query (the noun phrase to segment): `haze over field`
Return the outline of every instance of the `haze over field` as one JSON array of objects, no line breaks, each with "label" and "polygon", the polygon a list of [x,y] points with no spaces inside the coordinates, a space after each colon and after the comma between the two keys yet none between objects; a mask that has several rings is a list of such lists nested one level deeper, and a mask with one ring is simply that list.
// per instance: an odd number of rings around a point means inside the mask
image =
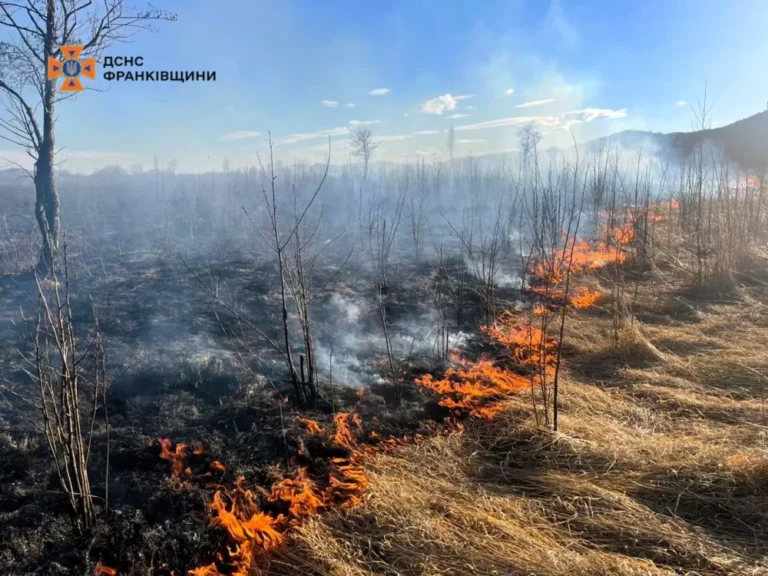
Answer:
[{"label": "haze over field", "polygon": [[[766,11],[759,1],[648,2],[640,3],[494,1],[447,7],[438,1],[370,3],[340,1],[327,5],[305,0],[278,2],[231,0],[213,11],[208,1],[164,1],[163,9],[178,13],[176,24],[154,26],[158,32],[136,35],[129,44],[111,46],[104,55],[144,56],[144,70],[214,70],[218,76],[214,83],[106,82],[102,57],[97,81],[86,85],[106,92],[89,92],[59,106],[57,131],[61,166],[69,171],[89,173],[109,165],[152,169],[155,155],[163,167],[175,158],[178,172],[218,171],[226,159],[233,168],[255,165],[255,152],[265,153],[268,131],[274,135],[277,157],[288,163],[298,159],[312,163],[324,160],[329,135],[334,142],[332,162],[341,164],[349,157],[348,136],[357,126],[368,125],[381,145],[377,160],[401,161],[446,156],[446,130],[455,126],[457,157],[517,149],[516,128],[532,120],[543,133],[542,148],[571,146],[573,133],[578,143],[627,129],[675,132],[691,129],[691,105],[701,98],[707,81],[714,123],[724,125],[766,108],[768,80],[762,71],[768,55]],[[7,142],[1,142],[0,157],[30,167],[30,158]],[[0,28],[0,42],[12,33]]]},{"label": "haze over field", "polygon": [[768,367],[768,75],[761,74],[768,52],[768,12],[760,2],[434,1],[358,2],[166,0],[161,7],[134,7],[120,0],[0,0],[0,254],[0,576],[420,576],[768,574],[768,518],[765,392]]}]

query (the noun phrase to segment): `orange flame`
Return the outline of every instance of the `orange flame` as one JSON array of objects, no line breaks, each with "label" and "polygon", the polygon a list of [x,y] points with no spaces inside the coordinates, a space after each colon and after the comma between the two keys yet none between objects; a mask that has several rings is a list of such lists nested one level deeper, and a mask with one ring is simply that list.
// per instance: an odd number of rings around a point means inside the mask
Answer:
[{"label": "orange flame", "polygon": [[180,489],[187,485],[187,481],[185,477],[189,477],[191,473],[190,469],[185,465],[187,456],[186,452],[188,447],[185,443],[177,443],[173,452],[171,449],[171,439],[159,439],[161,450],[160,458],[171,462],[172,469],[172,473],[176,487]]},{"label": "orange flame", "polygon": [[308,419],[298,418],[298,421],[303,424],[308,432],[312,435],[320,435],[325,433],[324,429],[314,420]]},{"label": "orange flame", "polygon": [[300,468],[296,478],[287,478],[273,485],[269,498],[269,502],[283,502],[289,504],[289,513],[292,518],[299,519],[305,516],[317,514],[319,510],[325,506],[322,495],[317,492],[315,483],[308,477],[305,468]]},{"label": "orange flame", "polygon": [[577,309],[584,309],[592,307],[602,296],[600,292],[591,290],[586,287],[578,287],[574,295],[570,297],[570,303]]},{"label": "orange flame", "polygon": [[521,391],[529,384],[524,377],[496,367],[490,360],[482,359],[474,363],[461,360],[461,366],[448,368],[445,372],[443,378],[438,380],[429,374],[415,380],[416,384],[437,393],[441,398],[438,403],[456,413],[468,413],[471,417],[486,419],[492,418],[503,409],[503,400],[507,395]]},{"label": "orange flame", "polygon": [[105,565],[99,560],[95,568],[95,576],[116,576],[119,572],[115,569]]},{"label": "orange flame", "polygon": [[[235,544],[233,548],[228,548],[228,561],[234,568],[231,574],[239,576],[247,576],[259,553],[265,552],[278,546],[283,542],[285,517],[281,515],[275,516],[262,512],[256,501],[253,493],[242,486],[243,478],[239,477],[236,482],[235,489],[230,491],[220,490],[216,492],[210,507],[215,513],[210,522],[211,527],[223,527]],[[214,563],[189,571],[192,576],[223,576]]]},{"label": "orange flame", "polygon": [[352,449],[357,443],[353,436],[349,426],[350,420],[361,432],[362,428],[362,422],[359,415],[356,413],[351,414],[345,413],[339,413],[335,415],[334,420],[336,431],[333,440],[337,445],[347,448]]},{"label": "orange flame", "polygon": [[[227,565],[227,572],[221,572],[216,562],[194,569],[188,573],[193,576],[248,576],[264,554],[279,546],[285,541],[286,533],[294,524],[331,506],[348,507],[360,503],[368,482],[362,464],[363,451],[359,450],[352,426],[362,431],[362,421],[357,413],[341,413],[334,416],[335,432],[332,438],[316,421],[309,419],[298,419],[311,436],[321,436],[324,444],[328,442],[337,447],[351,450],[348,458],[332,458],[327,479],[327,487],[321,491],[315,480],[310,477],[307,467],[300,467],[294,477],[287,477],[273,484],[266,500],[274,506],[265,511],[260,507],[253,492],[243,487],[243,477],[238,478],[233,489],[220,488],[215,494],[210,506],[214,513],[209,526],[226,530],[233,544],[225,554],[220,554],[217,561]],[[213,469],[225,468],[216,460],[212,465]],[[274,508],[286,510],[288,515],[275,512]],[[175,454],[167,444],[167,454]]]},{"label": "orange flame", "polygon": [[[583,239],[570,239],[564,249],[531,265],[530,272],[536,279],[548,286],[556,286],[564,281],[569,267],[572,274],[577,274],[585,271],[598,269],[611,262],[622,263],[626,260],[626,253],[618,246],[609,246],[602,242],[591,245]],[[616,241],[619,245],[629,243],[635,234],[632,228],[624,229],[618,228],[613,233]]]}]

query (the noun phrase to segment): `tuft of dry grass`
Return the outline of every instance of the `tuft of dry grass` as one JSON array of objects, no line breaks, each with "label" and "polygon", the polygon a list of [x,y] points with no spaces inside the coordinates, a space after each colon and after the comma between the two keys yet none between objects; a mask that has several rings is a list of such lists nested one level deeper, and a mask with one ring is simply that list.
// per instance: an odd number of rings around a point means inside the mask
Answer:
[{"label": "tuft of dry grass", "polygon": [[435,438],[388,455],[380,455],[368,462],[369,492],[362,507],[324,514],[297,528],[289,545],[273,557],[268,572],[276,576],[303,574],[344,576],[381,575],[543,575],[768,574],[768,444],[763,395],[768,354],[761,342],[768,341],[768,324],[750,319],[763,295],[741,293],[736,301],[710,303],[706,306],[672,293],[660,294],[657,287],[645,287],[638,305],[666,321],[636,326],[614,343],[608,312],[580,314],[571,321],[567,341],[559,434],[536,429],[527,397],[514,397],[504,415],[494,421],[470,421],[462,432]]}]

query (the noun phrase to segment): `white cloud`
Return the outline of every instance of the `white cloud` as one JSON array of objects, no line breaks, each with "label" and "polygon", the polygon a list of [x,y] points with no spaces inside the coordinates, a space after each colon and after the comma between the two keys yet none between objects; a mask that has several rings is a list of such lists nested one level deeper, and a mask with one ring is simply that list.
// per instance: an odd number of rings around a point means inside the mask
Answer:
[{"label": "white cloud", "polygon": [[472,105],[465,106],[467,110],[473,111],[477,110],[477,107]]},{"label": "white cloud", "polygon": [[514,107],[516,108],[527,108],[539,106],[555,102],[555,98],[547,98],[549,99],[544,99],[525,102]]},{"label": "white cloud", "polygon": [[380,96],[387,95],[391,93],[391,90],[388,88],[378,88],[370,91],[368,94],[374,96]]},{"label": "white cloud", "polygon": [[339,105],[337,101],[327,100],[322,100],[320,103],[325,106],[331,108],[335,108]]},{"label": "white cloud", "polygon": [[591,122],[597,119],[614,119],[625,118],[627,115],[627,110],[626,108],[618,110],[591,108],[585,108],[585,109],[566,112],[563,116],[571,117],[580,122]]},{"label": "white cloud", "polygon": [[441,156],[443,151],[438,148],[427,148],[425,149],[417,150],[413,153],[418,156]]},{"label": "white cloud", "polygon": [[474,94],[467,94],[463,95],[459,95],[454,97],[456,101],[460,101],[472,98],[474,97]]},{"label": "white cloud", "polygon": [[379,120],[360,121],[356,120],[352,120],[347,124],[352,128],[360,126],[368,125],[372,125],[381,123],[381,121]]},{"label": "white cloud", "polygon": [[355,106],[355,104],[351,102],[349,102],[343,105],[345,106],[343,107],[348,108],[354,108]]},{"label": "white cloud", "polygon": [[457,131],[464,131],[488,129],[524,125],[530,123],[536,123],[548,127],[556,127],[560,121],[559,117],[549,116],[537,116],[531,117],[524,116],[516,117],[506,118],[459,126],[454,129]]},{"label": "white cloud", "polygon": [[456,119],[465,118],[471,116],[471,114],[464,114],[458,113],[460,114],[455,114],[444,117],[447,119]]},{"label": "white cloud", "polygon": [[516,147],[510,147],[508,148],[504,148],[490,149],[474,153],[474,155],[479,156],[495,155],[511,153],[519,152],[521,150]]},{"label": "white cloud", "polygon": [[418,135],[433,135],[438,134],[441,132],[438,130],[419,130],[421,131],[417,131],[413,134]]},{"label": "white cloud", "polygon": [[382,122],[378,120],[361,121],[355,120],[351,120],[346,127],[337,127],[329,129],[306,133],[293,134],[285,137],[279,138],[275,140],[275,145],[286,145],[314,139],[342,136],[347,136],[351,134],[353,129],[361,126],[378,124]]},{"label": "white cloud", "polygon": [[574,124],[591,122],[598,119],[618,119],[625,118],[628,114],[626,108],[617,110],[594,108],[587,108],[579,110],[574,110],[555,116],[524,116],[505,118],[493,120],[472,124],[456,126],[455,131],[467,131],[519,126],[531,123],[540,125],[545,128],[568,128]]},{"label": "white cloud", "polygon": [[455,110],[458,104],[456,99],[450,93],[425,101],[421,108],[421,112],[427,114],[432,114],[441,115],[445,112]]},{"label": "white cloud", "polygon": [[330,129],[307,133],[303,133],[293,134],[285,137],[279,138],[274,141],[275,145],[286,145],[319,138],[326,138],[336,136],[347,136],[350,132],[349,127],[338,127]]},{"label": "white cloud", "polygon": [[509,96],[513,95],[515,93],[515,89],[514,88],[510,88],[506,90],[506,95]]},{"label": "white cloud", "polygon": [[234,141],[246,139],[255,138],[261,135],[261,133],[256,131],[236,131],[220,135],[216,140],[224,142],[230,141]]},{"label": "white cloud", "polygon": [[411,135],[386,135],[382,136],[373,136],[374,141],[379,142],[389,142],[402,141],[407,139],[411,137]]},{"label": "white cloud", "polygon": [[486,142],[486,139],[457,139],[456,142],[460,144],[464,144],[481,143]]},{"label": "white cloud", "polygon": [[684,106],[688,103],[687,102],[683,100],[678,100],[675,105],[678,106]]}]

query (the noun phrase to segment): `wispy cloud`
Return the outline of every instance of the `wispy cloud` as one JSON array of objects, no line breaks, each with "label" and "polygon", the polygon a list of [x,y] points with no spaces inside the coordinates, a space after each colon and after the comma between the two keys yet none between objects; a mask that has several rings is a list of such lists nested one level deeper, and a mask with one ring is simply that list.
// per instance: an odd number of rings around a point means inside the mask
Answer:
[{"label": "wispy cloud", "polygon": [[471,114],[466,114],[458,113],[460,114],[455,114],[444,117],[449,120],[465,118],[471,116]]},{"label": "wispy cloud", "polygon": [[478,109],[477,107],[472,105],[465,106],[467,110],[474,111]]},{"label": "wispy cloud", "polygon": [[355,104],[351,102],[349,102],[343,105],[345,106],[343,107],[348,108],[354,108],[355,106]]},{"label": "wispy cloud", "polygon": [[547,98],[549,99],[544,99],[531,101],[520,104],[515,106],[515,108],[529,108],[544,105],[555,102],[555,98]]},{"label": "wispy cloud", "polygon": [[455,131],[471,131],[497,128],[523,125],[533,123],[548,127],[555,127],[560,123],[560,118],[553,116],[524,116],[520,117],[512,117],[493,120],[478,123],[456,126]]},{"label": "wispy cloud", "polygon": [[455,110],[458,104],[457,99],[448,93],[444,95],[438,96],[429,100],[425,101],[421,108],[421,112],[427,114],[432,114],[441,115],[445,112]]},{"label": "wispy cloud", "polygon": [[441,156],[443,152],[442,150],[438,148],[431,147],[429,148],[421,149],[414,152],[415,155],[420,156]]},{"label": "wispy cloud", "polygon": [[678,106],[684,106],[688,103],[687,102],[683,100],[678,100],[675,105]]},{"label": "wispy cloud", "polygon": [[253,131],[236,131],[220,135],[216,140],[224,142],[230,141],[234,141],[246,139],[255,138],[261,135],[261,132]]},{"label": "wispy cloud", "polygon": [[275,139],[275,145],[286,145],[319,138],[325,138],[337,136],[347,136],[350,132],[349,127],[337,127],[329,129],[306,133],[293,134],[285,137]]},{"label": "wispy cloud", "polygon": [[486,139],[457,139],[456,142],[460,144],[464,144],[481,143],[486,142]]},{"label": "wispy cloud", "polygon": [[510,88],[506,90],[506,95],[509,96],[513,95],[515,93],[515,89],[514,88]]},{"label": "wispy cloud", "polygon": [[320,103],[325,106],[331,108],[335,108],[339,105],[337,101],[327,100],[322,100]]},{"label": "wispy cloud", "polygon": [[422,130],[414,132],[414,135],[433,135],[438,134],[441,132],[438,130]]},{"label": "wispy cloud", "polygon": [[462,95],[459,95],[454,97],[456,101],[460,101],[472,98],[474,97],[474,94],[466,94]]},{"label": "wispy cloud", "polygon": [[627,108],[617,110],[593,108],[585,108],[585,109],[566,112],[564,116],[574,119],[580,122],[591,122],[597,119],[617,119],[627,117]]},{"label": "wispy cloud", "polygon": [[351,128],[367,125],[372,125],[379,124],[382,122],[379,120],[373,120],[365,121],[351,120],[348,124]]},{"label": "wispy cloud", "polygon": [[366,121],[350,120],[347,126],[332,128],[313,132],[292,134],[287,136],[275,139],[275,145],[287,145],[315,139],[332,137],[347,136],[351,134],[352,130],[361,126],[380,124],[381,120],[370,120]]},{"label": "wispy cloud", "polygon": [[411,135],[385,135],[381,136],[373,136],[374,141],[383,143],[386,142],[402,141],[407,139],[411,137]]},{"label": "wispy cloud", "polygon": [[457,126],[455,131],[471,131],[535,124],[545,128],[567,128],[574,124],[581,123],[588,123],[598,119],[619,119],[628,116],[627,108],[618,110],[594,108],[587,108],[580,110],[569,111],[559,115],[543,116],[523,116],[504,118],[477,123]]},{"label": "wispy cloud", "polygon": [[380,96],[387,95],[391,93],[391,90],[388,88],[377,88],[377,89],[370,90],[369,95],[374,96]]},{"label": "wispy cloud", "polygon": [[516,147],[510,147],[508,148],[501,148],[484,150],[479,152],[476,152],[475,155],[478,156],[499,155],[511,153],[515,153],[520,151],[520,149]]}]

